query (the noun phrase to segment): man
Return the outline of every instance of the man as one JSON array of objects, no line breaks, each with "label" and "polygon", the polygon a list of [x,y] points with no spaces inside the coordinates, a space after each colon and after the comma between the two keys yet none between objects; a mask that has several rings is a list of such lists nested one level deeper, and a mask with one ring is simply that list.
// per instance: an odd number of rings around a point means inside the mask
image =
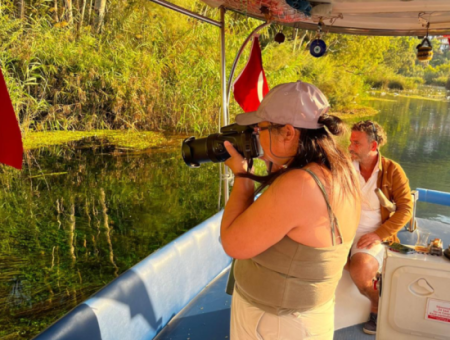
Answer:
[{"label": "man", "polygon": [[[360,180],[362,208],[360,221],[351,251],[348,269],[353,280],[361,293],[371,300],[371,312],[369,321],[363,326],[363,331],[368,334],[376,334],[377,317],[379,294],[373,288],[373,279],[381,268],[384,254],[383,241],[398,241],[397,232],[412,218],[413,204],[408,178],[400,165],[393,161],[381,156],[378,148],[387,143],[386,134],[380,125],[371,121],[365,121],[353,124],[351,133],[349,151]],[[396,204],[396,210],[392,213],[386,208],[382,206],[375,192],[376,187],[381,189],[386,198]]]}]

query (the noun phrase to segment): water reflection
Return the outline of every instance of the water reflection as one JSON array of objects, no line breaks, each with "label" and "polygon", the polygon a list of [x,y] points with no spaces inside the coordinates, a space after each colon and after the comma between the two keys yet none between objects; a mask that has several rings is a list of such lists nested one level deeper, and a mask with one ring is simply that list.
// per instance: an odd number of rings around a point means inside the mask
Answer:
[{"label": "water reflection", "polygon": [[5,336],[28,339],[37,333],[130,267],[154,251],[215,213],[217,209],[218,173],[216,166],[211,164],[197,169],[189,169],[180,158],[178,149],[144,154],[123,153],[109,146],[100,144],[93,147],[85,142],[62,147],[56,147],[28,152],[24,171],[20,173],[4,167],[0,168],[0,262],[0,318],[0,338]]}]

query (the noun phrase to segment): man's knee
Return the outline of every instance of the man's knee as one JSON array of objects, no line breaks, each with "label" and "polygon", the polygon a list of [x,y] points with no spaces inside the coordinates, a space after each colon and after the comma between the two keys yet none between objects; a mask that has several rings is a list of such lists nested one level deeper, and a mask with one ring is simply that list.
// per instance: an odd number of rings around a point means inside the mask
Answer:
[{"label": "man's knee", "polygon": [[362,253],[356,253],[351,257],[350,262],[349,271],[353,281],[358,285],[358,289],[361,286],[370,286],[374,277],[375,277],[377,272],[379,268],[379,264],[377,260],[372,256],[368,254]]}]

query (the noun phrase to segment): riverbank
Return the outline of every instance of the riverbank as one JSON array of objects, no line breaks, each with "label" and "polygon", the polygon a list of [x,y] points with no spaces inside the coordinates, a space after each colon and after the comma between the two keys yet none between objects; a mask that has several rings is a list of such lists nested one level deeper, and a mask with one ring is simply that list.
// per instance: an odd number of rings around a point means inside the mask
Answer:
[{"label": "riverbank", "polygon": [[24,149],[29,150],[57,145],[61,145],[82,140],[88,138],[95,138],[104,140],[108,143],[114,145],[119,148],[124,149],[143,150],[164,145],[169,142],[163,133],[151,131],[116,130],[94,130],[92,131],[58,131],[36,132],[28,132],[23,139]]},{"label": "riverbank", "polygon": [[434,86],[421,86],[416,89],[404,90],[390,90],[386,91],[380,90],[373,90],[369,92],[370,96],[364,99],[370,101],[396,101],[397,98],[406,98],[424,100],[446,102],[450,101],[450,91],[445,89],[444,87]]},{"label": "riverbank", "polygon": [[342,110],[341,112],[332,112],[330,113],[337,116],[340,118],[345,121],[350,119],[353,120],[359,118],[364,118],[373,116],[378,114],[380,112],[379,111],[371,107],[363,106],[359,106],[354,108],[346,110]]},{"label": "riverbank", "polygon": [[[127,130],[94,130],[90,131],[28,131],[23,137],[24,150],[29,150],[58,145],[64,145],[68,143],[75,142],[91,138],[100,140],[104,140],[106,144],[114,145],[118,149],[142,151],[143,150],[171,145],[174,145],[174,141],[180,140],[183,136],[175,135],[170,135],[169,139],[166,132],[145,131]],[[362,106],[338,112],[332,112],[332,114],[337,116],[345,121],[351,119],[369,117],[378,114],[378,111],[370,107]]]}]

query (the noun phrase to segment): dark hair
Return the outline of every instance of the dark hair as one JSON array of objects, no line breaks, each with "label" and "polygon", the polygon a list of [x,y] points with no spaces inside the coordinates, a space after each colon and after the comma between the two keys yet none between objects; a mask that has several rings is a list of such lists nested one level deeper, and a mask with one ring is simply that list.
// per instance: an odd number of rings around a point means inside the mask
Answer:
[{"label": "dark hair", "polygon": [[342,194],[358,195],[359,191],[359,183],[353,170],[353,166],[347,154],[340,149],[331,135],[342,135],[345,131],[344,124],[340,118],[326,114],[319,117],[318,123],[325,126],[318,129],[313,129],[295,128],[300,131],[299,143],[297,154],[287,168],[264,176],[257,176],[249,173],[245,174],[239,174],[238,176],[249,178],[261,183],[261,186],[256,190],[255,194],[259,193],[266,187],[274,182],[281,175],[291,170],[300,169],[311,163],[315,163],[323,165],[329,169],[334,183],[338,183],[343,187]]},{"label": "dark hair", "polygon": [[380,147],[386,144],[387,142],[387,137],[385,132],[383,128],[378,123],[368,120],[364,121],[362,121],[354,124],[351,129],[351,131],[355,131],[364,132],[368,135],[369,142],[376,141]]}]

